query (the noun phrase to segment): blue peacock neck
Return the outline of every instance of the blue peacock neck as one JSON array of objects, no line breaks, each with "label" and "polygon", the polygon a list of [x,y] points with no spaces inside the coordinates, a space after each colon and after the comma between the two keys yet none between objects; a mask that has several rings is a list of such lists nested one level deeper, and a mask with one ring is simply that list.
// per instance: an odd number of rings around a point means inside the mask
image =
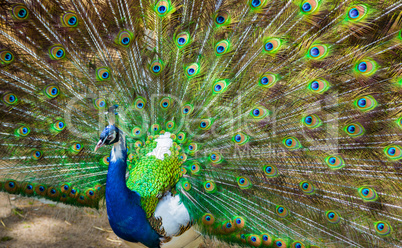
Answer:
[{"label": "blue peacock neck", "polygon": [[110,160],[106,184],[106,203],[109,222],[114,232],[121,238],[131,242],[140,242],[150,247],[159,247],[159,236],[152,228],[147,220],[145,212],[141,206],[141,198],[139,194],[128,189],[126,185],[127,150],[124,135],[120,135],[118,142],[114,144],[110,155]]}]

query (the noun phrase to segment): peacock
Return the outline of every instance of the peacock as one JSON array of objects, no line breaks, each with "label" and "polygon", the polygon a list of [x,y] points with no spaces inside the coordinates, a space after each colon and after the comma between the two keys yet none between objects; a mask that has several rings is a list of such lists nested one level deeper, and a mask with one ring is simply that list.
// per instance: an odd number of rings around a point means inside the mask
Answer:
[{"label": "peacock", "polygon": [[79,207],[106,208],[111,229],[122,239],[154,248],[161,247],[193,228],[203,235],[242,247],[304,248],[331,247],[402,247],[402,1],[397,0],[48,0],[0,0],[0,190],[12,194],[45,199]]}]

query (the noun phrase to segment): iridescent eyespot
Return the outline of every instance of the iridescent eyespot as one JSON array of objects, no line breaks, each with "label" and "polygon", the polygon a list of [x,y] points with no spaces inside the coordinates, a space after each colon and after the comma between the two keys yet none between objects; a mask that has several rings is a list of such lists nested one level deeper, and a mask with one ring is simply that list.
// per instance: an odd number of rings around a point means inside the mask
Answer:
[{"label": "iridescent eyespot", "polygon": [[134,137],[138,137],[142,135],[141,128],[139,127],[134,127],[132,130],[132,134]]},{"label": "iridescent eyespot", "polygon": [[328,165],[330,169],[335,170],[343,168],[345,165],[345,163],[341,156],[329,156],[325,158],[325,161],[327,165]]},{"label": "iridescent eyespot", "polygon": [[27,136],[30,132],[30,129],[26,126],[24,125],[17,129],[15,133],[17,137],[18,136],[21,137],[21,136],[23,137]]},{"label": "iridescent eyespot", "polygon": [[243,177],[239,177],[236,179],[238,186],[239,184],[240,189],[248,189],[252,187],[252,185],[250,181],[247,177],[241,176]]},{"label": "iridescent eyespot", "polygon": [[270,178],[277,177],[278,175],[278,168],[277,170],[276,166],[272,165],[267,165],[263,167],[264,174],[268,177]]},{"label": "iridescent eyespot", "polygon": [[213,225],[215,221],[215,217],[211,214],[207,213],[203,215],[202,220],[203,224],[206,225]]},{"label": "iridescent eyespot", "polygon": [[78,24],[78,16],[73,12],[68,12],[61,16],[62,25],[66,27],[71,27],[69,28],[76,27]]},{"label": "iridescent eyespot", "polygon": [[83,145],[82,147],[81,143],[75,142],[77,143],[73,143],[71,146],[71,151],[74,153],[78,153],[83,149]]},{"label": "iridescent eyespot", "polygon": [[214,152],[209,155],[209,159],[212,163],[217,164],[221,163],[223,160],[222,155],[221,157],[220,153],[216,152]]},{"label": "iridescent eyespot", "polygon": [[257,106],[250,111],[250,116],[254,119],[258,121],[263,119],[269,115],[270,113],[267,109],[261,106]]},{"label": "iridescent eyespot", "polygon": [[7,180],[4,184],[4,188],[5,188],[7,192],[12,193],[16,193],[19,189],[19,185],[17,181],[15,180]]},{"label": "iridescent eyespot", "polygon": [[322,125],[322,122],[318,116],[314,114],[306,116],[302,119],[302,121],[303,125],[309,128],[313,129],[318,127]]},{"label": "iridescent eyespot", "polygon": [[58,87],[53,85],[54,86],[47,86],[45,90],[45,92],[48,98],[54,98],[58,96],[60,92]]},{"label": "iridescent eyespot", "polygon": [[190,143],[188,146],[188,151],[191,155],[191,153],[195,153],[198,149],[198,147],[197,143]]},{"label": "iridescent eyespot", "polygon": [[401,127],[402,129],[402,117],[399,117],[396,121],[396,122],[400,129]]},{"label": "iridescent eyespot", "polygon": [[271,38],[271,39],[266,40],[264,44],[264,51],[267,53],[271,53],[269,54],[276,53],[278,51],[281,45],[281,41],[279,39],[275,38]]},{"label": "iridescent eyespot", "polygon": [[262,8],[265,5],[266,1],[264,0],[249,0],[249,4],[251,8],[255,10],[258,9]]},{"label": "iridescent eyespot", "polygon": [[22,185],[23,193],[25,193],[27,195],[32,195],[34,192],[34,186],[30,183],[25,183]]},{"label": "iridescent eyespot", "polygon": [[276,207],[275,211],[278,216],[284,218],[288,216],[289,214],[289,212],[286,207],[282,206],[283,205],[280,205],[276,206]]},{"label": "iridescent eyespot", "polygon": [[184,47],[190,43],[190,34],[187,32],[183,32],[179,34],[178,34],[175,39],[177,47],[179,48],[183,48]]},{"label": "iridescent eyespot", "polygon": [[167,121],[165,125],[167,130],[170,131],[174,129],[176,125],[174,121]]},{"label": "iridescent eyespot", "polygon": [[266,73],[261,76],[260,77],[258,82],[260,86],[264,87],[265,88],[270,88],[275,85],[276,81],[277,83],[278,77],[275,75],[270,73]]},{"label": "iridescent eyespot", "polygon": [[111,78],[111,74],[109,69],[106,67],[99,67],[101,68],[97,68],[96,73],[96,75],[97,79],[101,81],[108,80]]},{"label": "iridescent eyespot", "polygon": [[181,153],[179,157],[180,161],[185,162],[187,159],[187,155],[184,153],[182,153],[182,155]]},{"label": "iridescent eyespot", "polygon": [[236,228],[235,227],[232,222],[233,221],[228,220],[230,221],[226,221],[221,224],[221,228],[224,233],[228,234],[234,232]]},{"label": "iridescent eyespot", "polygon": [[233,221],[232,221],[234,225],[237,229],[241,229],[244,228],[245,224],[245,222],[244,218],[239,216],[235,216],[233,219]]},{"label": "iridescent eyespot", "polygon": [[199,73],[200,67],[200,65],[196,63],[192,63],[194,64],[191,64],[185,68],[185,71],[188,78],[191,78],[195,76]]},{"label": "iridescent eyespot", "polygon": [[392,226],[387,223],[383,221],[379,221],[374,223],[374,227],[377,233],[378,234],[382,236],[387,236],[391,234],[392,230]]},{"label": "iridescent eyespot", "polygon": [[327,91],[330,87],[329,83],[325,80],[321,79],[317,79],[309,83],[308,89],[315,93],[317,93],[321,94]]},{"label": "iridescent eyespot", "polygon": [[16,95],[12,93],[8,93],[4,95],[2,99],[4,100],[2,101],[8,105],[13,105],[17,103],[18,99]]},{"label": "iridescent eyespot", "polygon": [[362,20],[366,15],[367,13],[367,7],[363,5],[358,5],[354,6],[353,5],[350,9],[349,7],[348,14],[349,20],[355,22]]},{"label": "iridescent eyespot", "polygon": [[64,58],[66,54],[66,52],[64,48],[60,45],[55,45],[49,48],[49,55],[52,60],[59,60]]},{"label": "iridescent eyespot", "polygon": [[272,244],[272,240],[271,236],[267,233],[262,234],[260,235],[262,240],[262,245],[265,246],[271,246]]},{"label": "iridescent eyespot", "polygon": [[104,156],[101,160],[102,165],[107,166],[109,165],[110,161],[110,157],[108,156]]},{"label": "iridescent eyespot", "polygon": [[179,132],[177,135],[177,139],[179,143],[181,143],[185,142],[186,138],[186,133],[182,132]]},{"label": "iridescent eyespot", "polygon": [[171,98],[169,97],[165,97],[161,100],[160,105],[162,109],[167,109],[171,104]]},{"label": "iridescent eyespot", "polygon": [[160,128],[159,124],[153,124],[150,129],[151,133],[155,133],[159,131],[160,129]]},{"label": "iridescent eyespot", "polygon": [[230,47],[230,43],[227,40],[223,40],[219,42],[215,45],[215,52],[217,56],[219,56],[225,54],[229,51]]},{"label": "iridescent eyespot", "polygon": [[314,12],[318,9],[318,1],[316,0],[305,0],[307,1],[303,1],[303,2],[300,7],[301,7],[302,14],[303,13],[308,14],[310,14]]},{"label": "iridescent eyespot", "polygon": [[288,137],[287,137],[283,139],[283,143],[285,147],[291,150],[297,149],[302,147],[299,141],[296,137],[292,137],[290,136]]},{"label": "iridescent eyespot", "polygon": [[191,184],[187,181],[183,181],[182,184],[183,189],[187,191],[189,191],[191,188]]},{"label": "iridescent eyespot", "polygon": [[306,248],[306,247],[302,242],[298,241],[294,241],[291,245],[291,248]]},{"label": "iridescent eyespot", "polygon": [[56,198],[58,198],[60,193],[59,190],[54,187],[49,187],[47,191],[47,196],[48,196],[55,199]]},{"label": "iridescent eyespot", "polygon": [[195,163],[193,163],[190,167],[191,173],[195,175],[199,174],[200,170],[200,168],[199,164]]},{"label": "iridescent eyespot", "polygon": [[146,99],[142,97],[137,97],[135,101],[134,102],[134,106],[136,110],[143,110],[145,107],[146,103]]},{"label": "iridescent eyespot", "polygon": [[214,21],[217,26],[221,26],[224,25],[229,24],[230,20],[230,18],[229,14],[225,11],[221,11],[217,13],[214,17]]},{"label": "iridescent eyespot", "polygon": [[162,17],[164,16],[172,10],[172,8],[171,4],[169,0],[160,0],[155,6],[155,11],[158,15]]},{"label": "iridescent eyespot", "polygon": [[402,157],[402,147],[398,145],[390,145],[386,147],[385,146],[384,152],[387,157],[392,160],[400,160]]},{"label": "iridescent eyespot", "polygon": [[14,61],[14,57],[13,53],[7,50],[2,50],[4,51],[0,51],[0,60],[1,64],[7,64],[5,65],[9,64]]},{"label": "iridescent eyespot", "polygon": [[77,198],[77,202],[83,205],[85,205],[87,202],[87,197],[83,194],[79,194]]},{"label": "iridescent eyespot", "polygon": [[135,147],[142,147],[143,145],[142,141],[136,141],[134,144]]},{"label": "iridescent eyespot", "polygon": [[353,123],[346,126],[345,126],[344,130],[346,133],[347,134],[352,137],[358,137],[363,135],[365,131],[365,129],[358,123]]},{"label": "iridescent eyespot", "polygon": [[376,72],[377,68],[378,67],[376,62],[373,60],[367,59],[363,59],[365,60],[360,61],[355,64],[355,71],[358,75],[371,76]]},{"label": "iridescent eyespot", "polygon": [[29,14],[29,12],[27,8],[23,5],[14,5],[11,11],[13,18],[15,18],[17,20],[24,20],[28,18]]},{"label": "iridescent eyespot", "polygon": [[41,158],[42,158],[43,154],[40,150],[35,150],[31,152],[32,155],[31,155],[33,159],[38,160]]},{"label": "iridescent eyespot", "polygon": [[187,115],[191,114],[194,108],[193,105],[189,104],[185,104],[187,105],[184,105],[182,109],[182,113],[185,115]]},{"label": "iridescent eyespot", "polygon": [[373,109],[377,106],[377,102],[372,96],[368,95],[369,96],[360,97],[356,99],[354,103],[357,108],[362,111],[368,111]]},{"label": "iridescent eyespot", "polygon": [[225,92],[229,84],[229,81],[227,80],[219,80],[213,84],[212,87],[213,94],[219,94]]},{"label": "iridescent eyespot", "polygon": [[69,192],[69,197],[74,198],[76,198],[79,194],[79,190],[73,187],[72,186],[70,193]]},{"label": "iridescent eyespot", "polygon": [[199,125],[199,128],[203,130],[207,130],[210,129],[213,123],[211,119],[202,119]]},{"label": "iridescent eyespot", "polygon": [[364,201],[376,201],[378,197],[378,196],[375,190],[369,187],[361,187],[358,189],[358,193],[363,200]]},{"label": "iridescent eyespot", "polygon": [[55,121],[57,122],[53,123],[53,128],[57,131],[61,131],[65,129],[66,125],[64,121],[58,120],[60,121]]},{"label": "iridescent eyespot", "polygon": [[99,110],[105,109],[106,107],[106,102],[104,98],[98,98],[94,100],[94,107]]},{"label": "iridescent eyespot", "polygon": [[306,195],[311,195],[315,194],[315,188],[313,184],[307,181],[302,181],[299,185],[299,186],[303,193],[308,194]]},{"label": "iridescent eyespot", "polygon": [[86,197],[88,197],[90,199],[95,199],[96,197],[96,193],[94,189],[90,188],[86,190],[85,193]]},{"label": "iridescent eyespot", "polygon": [[325,45],[316,44],[316,45],[311,46],[309,50],[309,54],[308,57],[314,59],[321,59],[325,57],[328,53],[328,47]]},{"label": "iridescent eyespot", "polygon": [[157,61],[153,61],[150,66],[150,71],[155,75],[159,75],[162,71],[164,68],[163,62],[160,60],[155,60]]},{"label": "iridescent eyespot", "polygon": [[250,138],[249,137],[248,135],[242,133],[238,133],[234,135],[232,139],[235,144],[239,145],[243,145],[248,142]]},{"label": "iridescent eyespot", "polygon": [[216,186],[214,182],[212,181],[207,181],[203,183],[204,187],[204,188],[206,192],[207,193],[212,193],[216,192]]},{"label": "iridescent eyespot", "polygon": [[124,47],[128,47],[131,43],[133,39],[133,34],[131,32],[127,31],[122,31],[118,34],[117,38],[117,42],[116,43]]},{"label": "iridescent eyespot", "polygon": [[336,224],[340,222],[341,221],[341,217],[338,212],[331,210],[325,212],[325,216],[328,222],[333,223],[331,224]]},{"label": "iridescent eyespot", "polygon": [[250,246],[255,247],[260,247],[262,242],[260,237],[259,235],[251,234],[247,237],[247,241]]},{"label": "iridescent eyespot", "polygon": [[187,173],[187,169],[183,167],[182,166],[180,173],[180,175],[181,177]]}]

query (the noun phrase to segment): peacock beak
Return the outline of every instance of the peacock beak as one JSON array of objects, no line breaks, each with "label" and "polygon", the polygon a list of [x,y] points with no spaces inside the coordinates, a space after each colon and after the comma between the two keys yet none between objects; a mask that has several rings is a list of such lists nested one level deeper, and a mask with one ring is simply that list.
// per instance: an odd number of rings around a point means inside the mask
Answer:
[{"label": "peacock beak", "polygon": [[99,141],[96,146],[94,150],[95,152],[101,147],[104,145],[104,140],[99,140]]}]

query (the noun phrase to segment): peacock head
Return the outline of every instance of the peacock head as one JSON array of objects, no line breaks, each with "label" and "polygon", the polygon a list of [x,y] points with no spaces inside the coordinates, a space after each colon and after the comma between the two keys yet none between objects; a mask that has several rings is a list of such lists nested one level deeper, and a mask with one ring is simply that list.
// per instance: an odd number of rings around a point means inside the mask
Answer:
[{"label": "peacock head", "polygon": [[110,145],[115,143],[119,141],[119,129],[117,128],[113,125],[109,125],[105,127],[100,136],[100,139],[95,148],[95,152],[96,151],[101,147],[105,145]]}]

